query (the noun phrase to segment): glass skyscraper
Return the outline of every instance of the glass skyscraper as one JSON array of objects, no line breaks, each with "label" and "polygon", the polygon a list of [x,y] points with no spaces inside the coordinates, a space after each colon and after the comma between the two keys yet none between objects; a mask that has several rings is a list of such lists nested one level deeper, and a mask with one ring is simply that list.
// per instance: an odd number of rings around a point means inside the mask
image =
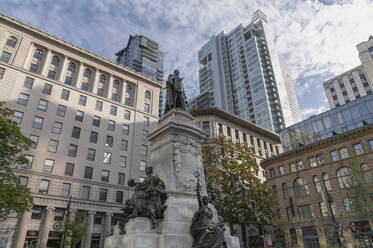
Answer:
[{"label": "glass skyscraper", "polygon": [[[209,101],[203,98],[204,102],[210,105],[202,107],[217,107],[227,111],[267,129],[278,133],[284,128],[295,123],[299,118],[293,118],[293,109],[297,110],[299,115],[299,108],[297,104],[292,109],[290,105],[295,101],[289,101],[287,86],[288,84],[284,80],[279,61],[276,53],[272,35],[267,22],[266,16],[259,9],[253,14],[252,22],[245,27],[241,24],[227,34],[222,32],[216,36],[212,36],[210,40],[198,51],[198,58],[200,65],[199,74],[200,94],[209,93]],[[195,106],[200,106],[204,104],[195,103],[200,98],[196,97],[190,101],[194,106],[188,106],[190,110]]]}]

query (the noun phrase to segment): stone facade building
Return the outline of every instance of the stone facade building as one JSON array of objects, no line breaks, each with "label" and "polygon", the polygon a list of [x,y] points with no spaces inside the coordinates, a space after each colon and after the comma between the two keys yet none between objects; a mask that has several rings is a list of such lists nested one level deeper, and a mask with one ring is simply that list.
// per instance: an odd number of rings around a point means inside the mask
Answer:
[{"label": "stone facade building", "polygon": [[149,155],[150,145],[147,139],[148,134],[157,127],[160,95],[162,83],[140,74],[39,30],[6,16],[0,15],[0,101],[5,101],[8,108],[15,110],[13,119],[19,123],[22,133],[36,143],[26,154],[30,164],[20,166],[16,171],[22,183],[30,188],[34,199],[34,208],[29,212],[12,216],[0,225],[0,231],[10,229],[10,239],[7,247],[22,248],[26,240],[35,242],[38,247],[56,247],[61,235],[61,227],[58,223],[63,221],[66,207],[71,196],[71,210],[73,214],[80,210],[86,217],[87,235],[81,243],[81,247],[103,247],[103,240],[114,224],[123,202],[128,198],[129,190],[127,183],[129,178],[142,179]]}]

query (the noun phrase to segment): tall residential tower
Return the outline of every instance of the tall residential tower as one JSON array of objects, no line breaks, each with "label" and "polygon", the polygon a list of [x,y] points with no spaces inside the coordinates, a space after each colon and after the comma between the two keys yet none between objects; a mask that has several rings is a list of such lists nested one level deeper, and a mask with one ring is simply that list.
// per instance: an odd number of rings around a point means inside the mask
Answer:
[{"label": "tall residential tower", "polygon": [[[199,71],[200,94],[204,94],[209,91],[209,100],[203,99],[209,106],[201,106],[204,107],[218,107],[267,129],[278,133],[282,129],[294,123],[291,103],[288,98],[287,82],[285,83],[278,58],[276,53],[272,35],[267,22],[266,16],[258,9],[254,14],[251,23],[246,26],[241,24],[227,34],[223,32],[211,38],[198,52],[198,59],[201,67]],[[189,102],[194,105],[187,106],[191,109],[194,106],[200,106],[202,104],[197,103],[199,96]],[[299,109],[296,103],[295,108]],[[293,84],[290,80],[288,84]]]}]

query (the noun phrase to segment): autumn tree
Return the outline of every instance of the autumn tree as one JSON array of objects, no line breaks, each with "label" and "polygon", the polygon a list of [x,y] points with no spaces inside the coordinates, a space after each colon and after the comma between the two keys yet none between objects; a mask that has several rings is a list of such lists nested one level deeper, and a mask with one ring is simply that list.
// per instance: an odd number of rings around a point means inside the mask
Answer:
[{"label": "autumn tree", "polygon": [[202,150],[204,167],[206,174],[208,194],[214,198],[219,215],[223,217],[225,222],[229,223],[231,227],[235,224],[270,224],[275,222],[277,218],[278,204],[272,191],[267,189],[264,183],[258,178],[259,166],[256,161],[250,148],[244,144],[232,142],[231,140],[219,139],[212,139],[210,143],[203,146]]},{"label": "autumn tree", "polygon": [[6,219],[11,212],[23,212],[29,210],[33,204],[33,199],[29,190],[26,186],[21,185],[18,176],[13,172],[17,167],[28,163],[28,161],[23,154],[24,150],[28,150],[32,143],[27,137],[23,136],[17,123],[10,119],[14,112],[7,108],[6,108],[4,103],[0,101],[0,221]]}]

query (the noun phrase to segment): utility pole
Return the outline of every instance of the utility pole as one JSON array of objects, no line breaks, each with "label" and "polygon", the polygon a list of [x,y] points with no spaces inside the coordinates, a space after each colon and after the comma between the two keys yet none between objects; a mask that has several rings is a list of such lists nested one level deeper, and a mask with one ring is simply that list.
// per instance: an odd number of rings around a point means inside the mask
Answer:
[{"label": "utility pole", "polygon": [[339,234],[339,232],[337,228],[337,224],[335,218],[332,207],[332,204],[333,200],[330,194],[327,189],[326,184],[325,186],[325,181],[322,182],[324,182],[324,186],[328,202],[328,207],[331,214],[331,215],[333,226],[337,240],[338,246],[341,247],[341,240]]}]

